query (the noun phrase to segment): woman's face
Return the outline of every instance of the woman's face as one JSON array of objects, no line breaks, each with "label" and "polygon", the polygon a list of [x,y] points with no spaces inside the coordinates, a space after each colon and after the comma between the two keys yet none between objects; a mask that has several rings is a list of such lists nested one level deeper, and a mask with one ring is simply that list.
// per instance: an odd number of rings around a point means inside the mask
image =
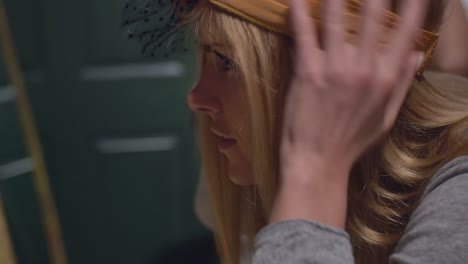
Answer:
[{"label": "woman's face", "polygon": [[250,144],[250,123],[249,106],[246,91],[242,84],[239,74],[237,66],[227,55],[226,49],[222,45],[212,44],[210,45],[202,45],[202,59],[199,80],[188,96],[188,104],[191,109],[198,114],[207,116],[210,121],[210,129],[217,139],[217,149],[227,165],[228,177],[236,184],[244,186],[254,184],[249,148]]}]

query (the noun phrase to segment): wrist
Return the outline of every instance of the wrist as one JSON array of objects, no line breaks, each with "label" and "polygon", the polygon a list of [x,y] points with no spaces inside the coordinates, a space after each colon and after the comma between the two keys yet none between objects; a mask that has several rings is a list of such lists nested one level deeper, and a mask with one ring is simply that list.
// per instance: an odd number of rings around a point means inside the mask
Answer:
[{"label": "wrist", "polygon": [[323,185],[319,184],[313,185],[292,185],[291,184],[281,186],[278,192],[272,211],[270,218],[270,223],[275,223],[289,220],[300,219],[332,226],[342,229],[345,229],[347,210],[347,187],[340,185]]},{"label": "wrist", "polygon": [[348,180],[351,169],[351,163],[343,159],[328,159],[314,155],[292,154],[282,158],[280,170],[281,185],[316,185],[318,180],[324,184],[335,185],[347,185]]},{"label": "wrist", "polygon": [[288,162],[283,162],[282,164],[280,185],[270,220],[272,223],[294,219],[303,219],[333,226],[344,229],[347,209],[347,200],[349,171],[346,166],[340,166],[335,162],[326,162],[321,159],[305,159],[301,158],[295,159]]}]

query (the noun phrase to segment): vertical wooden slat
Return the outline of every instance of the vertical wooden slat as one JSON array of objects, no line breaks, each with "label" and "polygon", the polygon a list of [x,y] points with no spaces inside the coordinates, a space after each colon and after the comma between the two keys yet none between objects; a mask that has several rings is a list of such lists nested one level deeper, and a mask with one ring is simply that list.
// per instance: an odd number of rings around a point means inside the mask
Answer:
[{"label": "vertical wooden slat", "polygon": [[28,96],[25,83],[18,58],[16,53],[8,23],[7,16],[3,0],[0,0],[0,40],[7,69],[10,80],[16,92],[16,104],[26,146],[33,162],[34,170],[34,181],[40,207],[43,225],[44,225],[51,263],[56,264],[66,264],[67,260],[59,222],[58,214],[56,209],[49,182],[47,169],[43,155],[43,153]]},{"label": "vertical wooden slat", "polygon": [[0,196],[0,263],[5,264],[16,264],[16,258],[14,254],[13,248],[10,237],[8,229],[8,227],[6,219],[6,214],[4,209],[3,202],[1,195]]}]

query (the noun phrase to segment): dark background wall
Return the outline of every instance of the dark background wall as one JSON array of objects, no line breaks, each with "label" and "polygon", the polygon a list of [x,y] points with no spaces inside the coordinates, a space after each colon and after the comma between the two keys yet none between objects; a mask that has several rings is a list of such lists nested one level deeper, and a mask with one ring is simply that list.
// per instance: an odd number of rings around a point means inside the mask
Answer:
[{"label": "dark background wall", "polygon": [[[136,42],[127,41],[119,29],[122,0],[6,0],[6,6],[28,87],[50,174],[50,179],[58,210],[69,260],[73,264],[114,263],[146,263],[187,242],[207,235],[195,218],[193,212],[193,196],[198,173],[190,114],[185,104],[185,95],[194,81],[195,64],[193,56],[187,55],[178,60],[152,60],[141,56]],[[46,244],[32,178],[32,166],[22,140],[22,132],[17,119],[14,92],[7,79],[3,58],[0,58],[0,190],[4,200],[10,229],[19,263],[25,264],[48,263]]]}]

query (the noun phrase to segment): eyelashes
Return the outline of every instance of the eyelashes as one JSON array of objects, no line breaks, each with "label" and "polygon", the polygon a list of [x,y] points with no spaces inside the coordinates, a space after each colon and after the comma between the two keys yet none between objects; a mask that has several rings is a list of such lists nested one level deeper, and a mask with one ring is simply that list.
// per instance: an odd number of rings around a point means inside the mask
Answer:
[{"label": "eyelashes", "polygon": [[232,70],[235,66],[235,64],[233,60],[222,54],[216,51],[213,51],[213,52],[223,63],[222,67],[222,71],[226,72]]},{"label": "eyelashes", "polygon": [[205,52],[214,54],[217,58],[222,64],[222,65],[217,64],[220,71],[224,72],[228,72],[236,68],[238,66],[237,65],[232,59],[221,53],[213,49],[211,45],[201,45],[201,49]]}]

